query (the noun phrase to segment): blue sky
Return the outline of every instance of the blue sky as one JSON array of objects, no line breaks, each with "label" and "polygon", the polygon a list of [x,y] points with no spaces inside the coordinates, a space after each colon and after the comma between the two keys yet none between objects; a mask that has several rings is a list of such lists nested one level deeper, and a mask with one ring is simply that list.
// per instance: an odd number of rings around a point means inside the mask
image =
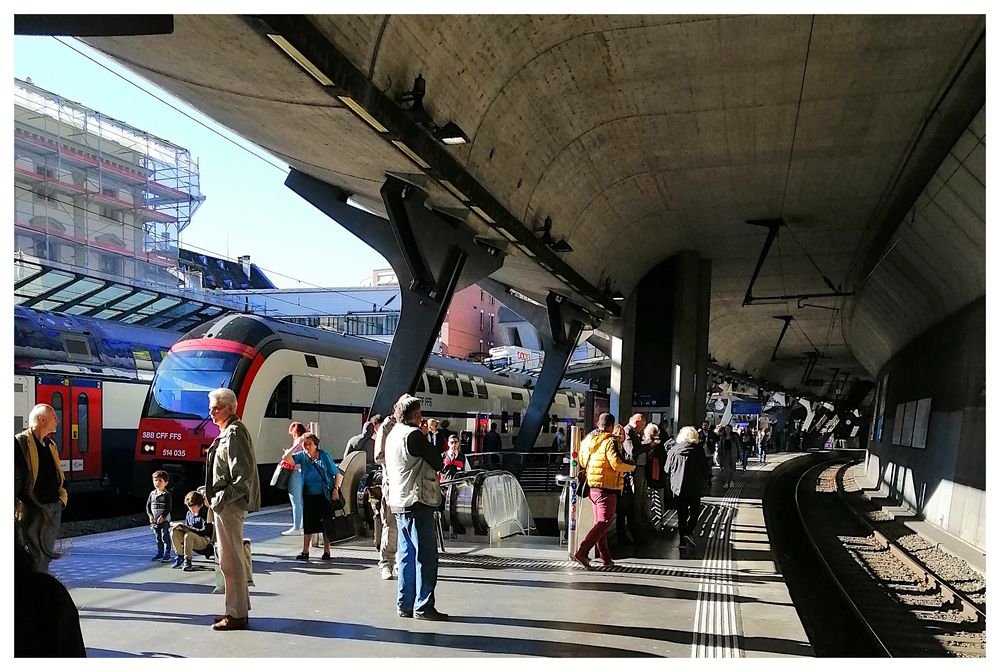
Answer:
[{"label": "blue sky", "polygon": [[275,166],[257,158],[51,37],[14,37],[14,76],[21,79],[31,78],[33,84],[188,149],[200,167],[201,192],[207,197],[180,238],[183,247],[198,248],[232,258],[248,253],[279,287],[355,285],[374,268],[389,266],[379,254],[282,185],[288,170],[285,164],[176,99],[134,73],[119,66],[83,44],[69,38],[58,38],[242,145],[267,158]]}]

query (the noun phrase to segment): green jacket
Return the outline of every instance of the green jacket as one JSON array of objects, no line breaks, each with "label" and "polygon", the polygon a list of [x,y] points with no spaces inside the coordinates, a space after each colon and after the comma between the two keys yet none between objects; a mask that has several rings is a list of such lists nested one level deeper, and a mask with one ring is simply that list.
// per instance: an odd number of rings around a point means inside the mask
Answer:
[{"label": "green jacket", "polygon": [[206,460],[206,498],[213,512],[218,513],[232,506],[248,512],[257,511],[260,507],[260,489],[259,476],[251,437],[246,427],[237,416],[233,416],[209,448]]}]

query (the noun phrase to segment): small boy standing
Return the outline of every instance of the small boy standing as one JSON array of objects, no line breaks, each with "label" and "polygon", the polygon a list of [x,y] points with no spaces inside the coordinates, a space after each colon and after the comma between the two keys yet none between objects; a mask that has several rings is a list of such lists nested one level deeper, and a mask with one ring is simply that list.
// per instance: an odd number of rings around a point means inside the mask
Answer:
[{"label": "small boy standing", "polygon": [[154,488],[147,499],[146,509],[151,528],[154,532],[157,546],[157,554],[150,560],[155,561],[167,562],[171,561],[171,541],[169,525],[172,502],[171,495],[166,489],[169,476],[166,471],[158,470],[152,476]]},{"label": "small boy standing", "polygon": [[191,491],[186,496],[184,502],[188,509],[184,523],[180,523],[173,527],[171,534],[174,547],[180,550],[172,567],[175,569],[183,567],[183,571],[193,571],[192,556],[193,551],[201,551],[212,545],[213,525],[207,521],[208,510],[203,495],[197,491]]}]

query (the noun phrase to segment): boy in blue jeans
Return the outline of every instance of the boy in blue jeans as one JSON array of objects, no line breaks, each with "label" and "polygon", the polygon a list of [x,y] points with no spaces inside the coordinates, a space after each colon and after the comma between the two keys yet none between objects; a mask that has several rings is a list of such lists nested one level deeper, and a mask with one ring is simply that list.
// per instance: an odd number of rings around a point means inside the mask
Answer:
[{"label": "boy in blue jeans", "polygon": [[154,532],[157,546],[157,553],[151,560],[165,562],[171,562],[170,511],[172,507],[171,494],[165,489],[170,476],[165,471],[159,470],[152,475],[154,487],[147,500],[146,509],[151,528]]}]

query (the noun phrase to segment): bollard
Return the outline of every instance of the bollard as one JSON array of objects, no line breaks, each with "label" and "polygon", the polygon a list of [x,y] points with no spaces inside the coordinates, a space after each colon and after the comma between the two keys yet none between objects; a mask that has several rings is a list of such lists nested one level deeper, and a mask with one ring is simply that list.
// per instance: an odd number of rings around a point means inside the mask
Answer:
[{"label": "bollard", "polygon": [[569,496],[567,522],[567,543],[568,553],[571,557],[578,549],[578,541],[577,537],[579,508],[577,490],[578,485],[577,479],[579,467],[580,428],[574,425],[570,427],[570,436],[567,442],[570,460],[569,486]]}]

